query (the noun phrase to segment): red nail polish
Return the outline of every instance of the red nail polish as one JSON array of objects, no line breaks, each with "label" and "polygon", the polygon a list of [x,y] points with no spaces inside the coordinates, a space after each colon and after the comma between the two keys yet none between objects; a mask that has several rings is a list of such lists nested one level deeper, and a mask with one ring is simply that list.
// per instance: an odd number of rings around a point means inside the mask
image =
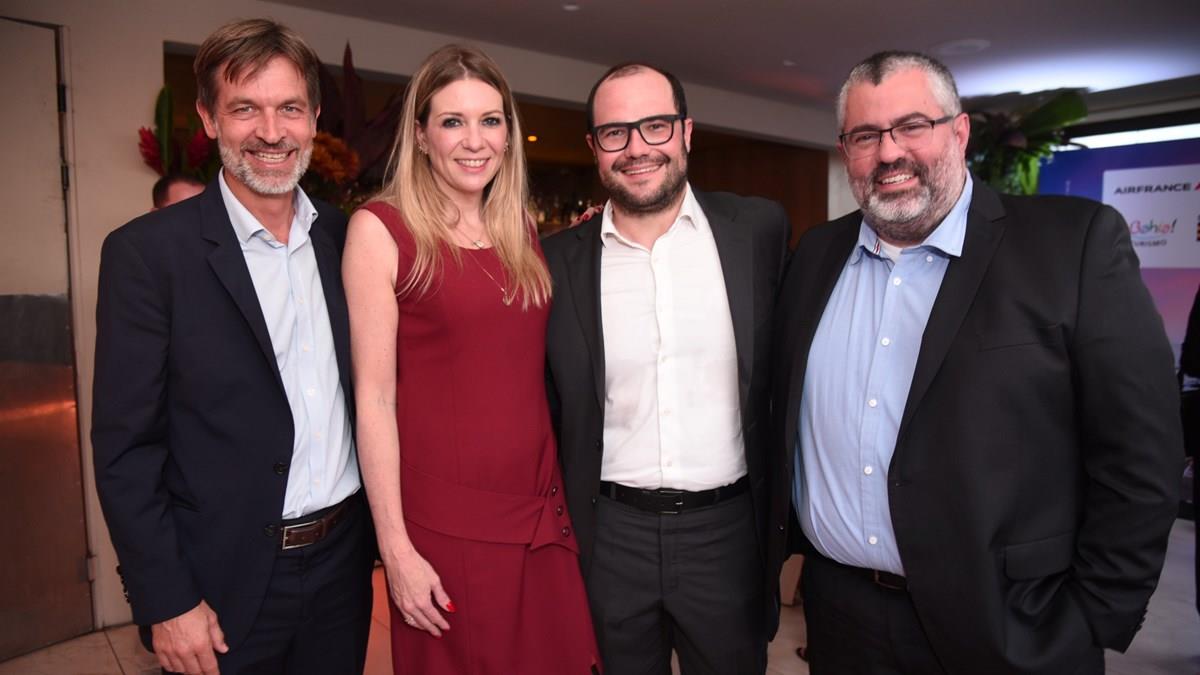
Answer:
[{"label": "red nail polish", "polygon": [[448,601],[446,605],[446,610],[451,613],[455,613],[457,611],[455,606],[453,602],[452,601]]}]

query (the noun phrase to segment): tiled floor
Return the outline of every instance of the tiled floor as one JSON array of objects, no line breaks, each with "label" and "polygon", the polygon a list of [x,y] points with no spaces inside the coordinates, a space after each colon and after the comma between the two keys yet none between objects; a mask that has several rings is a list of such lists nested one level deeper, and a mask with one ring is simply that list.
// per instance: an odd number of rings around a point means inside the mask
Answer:
[{"label": "tiled floor", "polygon": [[[1177,521],[1172,532],[1163,576],[1152,600],[1144,627],[1127,654],[1108,653],[1107,660],[1108,675],[1200,675],[1200,621],[1194,604],[1193,565],[1194,522]],[[0,675],[157,675],[156,659],[141,648],[135,627],[121,626],[92,633],[0,664]],[[795,647],[802,643],[804,621],[800,607],[785,607],[778,636],[770,646],[768,673],[772,675],[808,675],[808,667],[795,656]],[[366,675],[388,675],[390,671],[389,619],[382,573],[377,569],[375,580],[376,600],[373,615]]]}]

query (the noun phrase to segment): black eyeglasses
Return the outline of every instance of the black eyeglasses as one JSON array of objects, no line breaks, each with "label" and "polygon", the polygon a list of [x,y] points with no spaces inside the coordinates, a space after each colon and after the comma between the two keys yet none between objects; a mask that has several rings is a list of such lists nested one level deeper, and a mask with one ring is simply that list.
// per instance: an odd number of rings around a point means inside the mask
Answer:
[{"label": "black eyeglasses", "polygon": [[632,135],[632,130],[636,129],[647,145],[662,145],[672,139],[676,122],[687,118],[684,114],[650,116],[633,122],[610,123],[593,127],[592,136],[599,148],[607,152],[623,151],[627,146]]},{"label": "black eyeglasses", "polygon": [[872,155],[877,152],[884,134],[889,134],[896,145],[906,150],[914,150],[924,146],[930,139],[932,130],[938,125],[954,119],[958,115],[949,115],[938,119],[910,121],[887,129],[853,131],[837,136],[847,156],[852,159],[860,158]]}]

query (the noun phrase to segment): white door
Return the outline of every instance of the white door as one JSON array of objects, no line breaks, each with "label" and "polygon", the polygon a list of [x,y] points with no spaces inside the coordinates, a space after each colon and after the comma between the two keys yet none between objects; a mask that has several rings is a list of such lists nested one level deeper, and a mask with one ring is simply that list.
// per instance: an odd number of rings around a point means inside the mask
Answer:
[{"label": "white door", "polygon": [[0,18],[0,149],[0,339],[0,661],[89,631],[93,628],[85,526],[72,335],[64,189],[61,174],[61,151],[56,34],[53,29]]}]

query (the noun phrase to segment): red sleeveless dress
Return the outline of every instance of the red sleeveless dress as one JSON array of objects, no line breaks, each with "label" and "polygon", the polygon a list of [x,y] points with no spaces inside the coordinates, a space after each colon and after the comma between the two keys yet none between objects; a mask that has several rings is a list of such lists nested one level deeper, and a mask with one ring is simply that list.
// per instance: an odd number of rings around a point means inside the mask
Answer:
[{"label": "red sleeveless dress", "polygon": [[[398,297],[397,364],[397,417],[401,463],[401,495],[406,527],[415,549],[431,563],[458,612],[446,616],[451,627],[440,640],[406,625],[393,603],[391,607],[392,655],[396,675],[588,675],[599,657],[577,556],[578,551],[566,507],[545,391],[544,370],[545,331],[549,307],[503,305],[500,285],[508,281],[494,251],[461,249],[461,266],[445,251],[440,278],[427,294]],[[398,285],[406,278],[415,257],[415,244],[397,209],[378,201],[363,206],[383,222],[399,246]]]}]

